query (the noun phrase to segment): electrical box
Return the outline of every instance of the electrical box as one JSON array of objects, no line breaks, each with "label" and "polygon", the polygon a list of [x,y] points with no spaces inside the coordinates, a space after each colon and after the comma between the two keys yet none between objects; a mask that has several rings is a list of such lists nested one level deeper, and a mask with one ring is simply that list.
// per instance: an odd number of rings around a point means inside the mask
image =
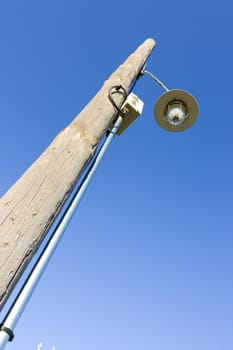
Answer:
[{"label": "electrical box", "polygon": [[124,113],[123,120],[117,132],[117,136],[123,133],[128,127],[131,124],[136,120],[138,116],[142,114],[144,104],[143,101],[138,98],[135,94],[131,92],[126,99],[121,108],[121,111]]}]

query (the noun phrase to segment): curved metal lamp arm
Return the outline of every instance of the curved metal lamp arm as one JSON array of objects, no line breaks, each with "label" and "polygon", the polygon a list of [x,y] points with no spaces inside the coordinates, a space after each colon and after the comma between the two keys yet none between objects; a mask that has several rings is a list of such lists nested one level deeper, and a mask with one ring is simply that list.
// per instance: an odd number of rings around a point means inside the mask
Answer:
[{"label": "curved metal lamp arm", "polygon": [[144,69],[142,72],[143,75],[146,74],[149,76],[159,85],[166,91],[170,91],[171,90],[167,88],[166,85],[161,82],[155,75],[148,71]]}]

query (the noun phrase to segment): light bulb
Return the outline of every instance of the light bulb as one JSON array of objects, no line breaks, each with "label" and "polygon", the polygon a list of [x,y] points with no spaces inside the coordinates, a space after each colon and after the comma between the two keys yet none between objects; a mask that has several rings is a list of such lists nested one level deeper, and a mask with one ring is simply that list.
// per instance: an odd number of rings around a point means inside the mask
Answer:
[{"label": "light bulb", "polygon": [[178,101],[174,101],[169,104],[168,103],[167,110],[165,116],[166,121],[171,125],[174,126],[178,126],[184,123],[184,122],[187,117],[187,115],[186,108],[182,102]]}]

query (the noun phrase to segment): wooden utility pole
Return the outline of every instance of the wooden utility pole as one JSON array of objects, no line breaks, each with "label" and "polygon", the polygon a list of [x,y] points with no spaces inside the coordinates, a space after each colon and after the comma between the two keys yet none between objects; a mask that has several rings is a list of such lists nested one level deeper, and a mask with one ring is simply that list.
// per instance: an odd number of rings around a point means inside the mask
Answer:
[{"label": "wooden utility pole", "polygon": [[[127,92],[138,76],[155,45],[154,39],[148,39],[113,73],[96,95],[74,120],[59,134],[42,154],[0,200],[0,311],[18,280],[39,246],[80,176],[95,150],[105,132],[112,124],[116,117],[116,111],[108,97],[109,90],[112,86],[121,85]],[[121,94],[114,94],[114,101],[119,109],[125,97]]]}]

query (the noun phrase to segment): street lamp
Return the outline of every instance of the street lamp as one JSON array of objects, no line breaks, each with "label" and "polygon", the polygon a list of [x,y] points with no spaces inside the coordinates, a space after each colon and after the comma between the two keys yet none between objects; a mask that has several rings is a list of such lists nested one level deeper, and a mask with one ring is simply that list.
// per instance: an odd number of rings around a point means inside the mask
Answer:
[{"label": "street lamp", "polygon": [[169,131],[176,132],[183,131],[189,128],[193,125],[197,118],[198,114],[198,105],[196,100],[191,94],[186,91],[182,90],[170,90],[154,75],[150,72],[144,69],[141,74],[146,74],[149,76],[166,91],[165,93],[160,96],[155,105],[154,110],[155,119],[161,127]]},{"label": "street lamp", "polygon": [[[57,246],[67,226],[90,182],[101,160],[112,140],[116,134],[120,135],[142,112],[143,104],[135,94],[129,94],[122,85],[115,85],[110,88],[108,97],[116,111],[116,118],[113,127],[108,130],[105,140],[90,164],[83,179],[80,184],[71,196],[69,203],[59,221],[46,245],[38,258],[25,282],[8,311],[3,321],[0,325],[0,350],[3,350],[7,342],[13,340],[14,336],[13,331],[38,282]],[[198,106],[193,96],[185,91],[179,90],[170,90],[156,77],[151,73],[143,69],[140,75],[147,74],[155,80],[166,91],[158,100],[155,106],[155,117],[160,126],[170,131],[181,131],[190,127],[196,120],[198,113]],[[125,100],[121,108],[118,107],[114,99],[114,94],[122,94]]]},{"label": "street lamp", "polygon": [[192,126],[196,120],[198,115],[198,106],[196,101],[192,95],[185,91],[181,90],[170,90],[162,95],[157,101],[155,105],[154,111],[155,117],[159,125],[166,130],[176,132],[185,130]]}]

